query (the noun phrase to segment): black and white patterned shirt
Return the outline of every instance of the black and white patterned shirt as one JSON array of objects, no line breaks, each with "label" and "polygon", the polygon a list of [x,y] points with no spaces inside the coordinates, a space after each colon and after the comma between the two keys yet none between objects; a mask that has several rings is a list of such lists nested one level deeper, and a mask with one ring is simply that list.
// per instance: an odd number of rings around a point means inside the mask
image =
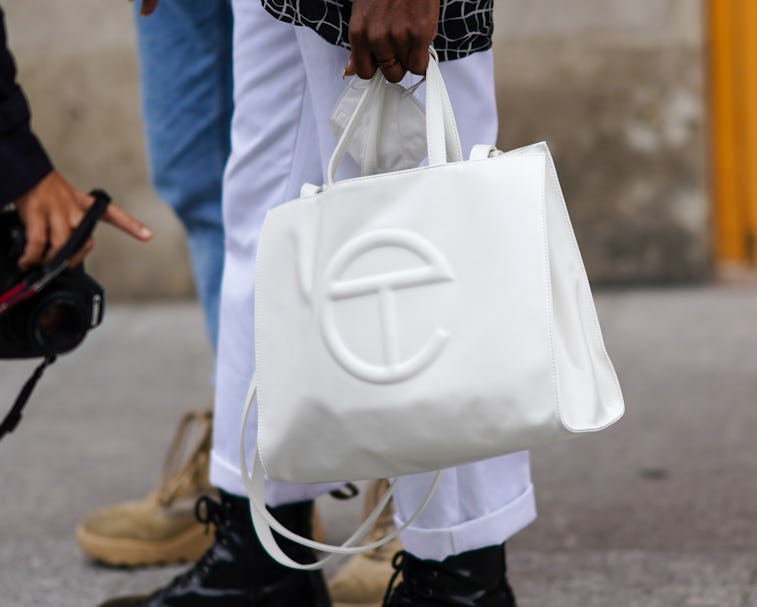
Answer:
[{"label": "black and white patterned shirt", "polygon": [[[492,43],[493,21],[493,0],[441,0],[438,35],[433,43],[441,61],[461,58],[473,53],[489,49]],[[276,18],[283,21],[309,27],[330,43],[349,48],[348,29],[352,6],[352,0],[262,0],[263,7]]]}]

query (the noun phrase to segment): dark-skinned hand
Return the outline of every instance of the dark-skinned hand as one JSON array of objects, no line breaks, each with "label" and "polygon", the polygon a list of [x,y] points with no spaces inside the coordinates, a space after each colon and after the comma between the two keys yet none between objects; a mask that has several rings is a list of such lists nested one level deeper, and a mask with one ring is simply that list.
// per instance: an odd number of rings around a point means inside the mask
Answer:
[{"label": "dark-skinned hand", "polygon": [[440,0],[354,0],[349,28],[349,37],[351,48],[351,56],[344,75],[355,75],[369,80],[379,68],[389,82],[399,82],[408,71],[419,76],[425,74],[429,59],[428,48],[436,36],[440,9]]}]

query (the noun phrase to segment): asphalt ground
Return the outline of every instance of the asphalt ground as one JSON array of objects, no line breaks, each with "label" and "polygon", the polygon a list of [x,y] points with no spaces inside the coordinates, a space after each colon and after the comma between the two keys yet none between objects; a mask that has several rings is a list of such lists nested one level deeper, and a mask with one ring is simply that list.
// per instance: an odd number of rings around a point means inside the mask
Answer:
[{"label": "asphalt ground", "polygon": [[[606,432],[534,451],[532,463],[540,516],[536,522],[509,543],[510,577],[523,607],[757,607],[757,289],[753,286],[704,287],[600,292],[598,305],[607,343],[622,382],[628,409],[625,420]],[[19,429],[0,443],[0,607],[90,607],[113,595],[151,589],[169,579],[179,568],[160,568],[137,571],[107,568],[89,562],[78,550],[73,532],[78,520],[90,509],[146,493],[156,482],[165,450],[180,415],[187,409],[210,406],[212,357],[205,340],[200,312],[195,304],[116,305],[107,310],[105,323],[75,352],[61,359],[44,377]],[[326,497],[319,505],[329,539],[338,540],[358,523],[359,501],[338,504]],[[0,366],[0,402],[9,405],[34,364],[4,361]]]}]

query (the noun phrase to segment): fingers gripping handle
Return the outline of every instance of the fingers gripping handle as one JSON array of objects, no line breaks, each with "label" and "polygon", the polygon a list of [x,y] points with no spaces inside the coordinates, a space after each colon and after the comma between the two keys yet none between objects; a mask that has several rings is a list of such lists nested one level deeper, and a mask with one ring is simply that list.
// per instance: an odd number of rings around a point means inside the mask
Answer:
[{"label": "fingers gripping handle", "polygon": [[[437,52],[430,47],[430,58],[426,76],[426,124],[428,157],[430,165],[435,165],[461,161],[463,158],[459,135],[450,99],[439,68]],[[368,108],[375,105],[380,112],[383,96],[384,77],[382,72],[378,70],[363,93],[334,150],[327,171],[327,185],[333,185],[335,172],[347,151],[348,145]],[[374,132],[370,138],[370,145],[377,145],[378,138]],[[377,126],[381,122],[376,120],[373,126]]]},{"label": "fingers gripping handle", "polygon": [[[403,530],[413,523],[429,503],[439,484],[442,471],[438,471],[422,503],[412,516],[401,526],[380,540],[363,546],[357,546],[369,533],[394,493],[398,480],[391,481],[389,488],[363,523],[344,543],[338,546],[323,543],[295,534],[279,523],[266,508],[264,498],[265,476],[256,443],[252,461],[252,468],[248,470],[245,443],[245,430],[257,389],[256,377],[254,375],[247,395],[240,432],[240,464],[243,481],[249,495],[252,522],[259,539],[269,555],[283,565],[291,568],[303,570],[316,570],[322,568],[332,561],[345,555],[351,555],[371,551],[388,543],[398,536]],[[326,557],[313,563],[303,564],[288,557],[279,546],[272,531],[303,546],[329,553]]]}]

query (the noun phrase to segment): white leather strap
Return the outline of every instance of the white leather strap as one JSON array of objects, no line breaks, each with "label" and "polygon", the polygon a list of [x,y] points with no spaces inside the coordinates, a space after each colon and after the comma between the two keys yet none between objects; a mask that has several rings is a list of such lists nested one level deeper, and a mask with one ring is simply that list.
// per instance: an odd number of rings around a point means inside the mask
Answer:
[{"label": "white leather strap", "polygon": [[[460,138],[450,100],[438,64],[438,57],[434,49],[429,47],[430,59],[426,75],[426,122],[428,158],[430,165],[437,165],[449,162],[458,162],[463,160]],[[348,144],[368,107],[373,103],[380,103],[383,96],[381,89],[385,77],[379,69],[370,81],[336,145],[327,169],[327,184],[332,185],[335,172],[347,151]],[[378,139],[377,133],[369,132],[369,145],[375,146]],[[377,128],[380,123],[375,115],[373,128]]]},{"label": "white leather strap", "polygon": [[[442,472],[438,471],[423,501],[413,515],[401,526],[381,539],[363,546],[357,546],[369,533],[394,493],[398,480],[393,481],[374,509],[356,531],[341,545],[337,546],[323,543],[295,534],[279,523],[270,513],[265,506],[264,499],[265,476],[257,444],[254,452],[251,471],[247,468],[245,442],[245,430],[257,389],[257,377],[253,376],[247,395],[240,433],[240,464],[243,481],[248,492],[253,525],[262,545],[273,558],[283,565],[300,570],[315,570],[323,567],[335,559],[345,555],[357,554],[374,550],[388,543],[398,536],[403,530],[413,523],[429,503],[440,482]],[[275,531],[282,536],[303,546],[330,553],[324,558],[313,563],[305,564],[299,563],[287,556],[279,546],[272,532]]]},{"label": "white leather strap", "polygon": [[428,156],[429,166],[462,161],[463,157],[459,134],[450,99],[439,68],[437,54],[432,47],[430,51],[431,56],[426,74],[426,111],[427,133]]}]

